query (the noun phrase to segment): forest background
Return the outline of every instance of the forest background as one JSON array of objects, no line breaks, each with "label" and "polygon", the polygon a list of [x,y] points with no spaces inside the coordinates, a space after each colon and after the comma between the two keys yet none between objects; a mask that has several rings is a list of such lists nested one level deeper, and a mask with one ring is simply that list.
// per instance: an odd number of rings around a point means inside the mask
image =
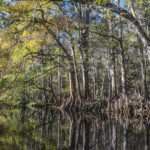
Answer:
[{"label": "forest background", "polygon": [[0,3],[0,88],[0,100],[9,103],[20,103],[24,105],[31,103],[39,103],[59,105],[70,108],[81,105],[87,102],[92,102],[104,100],[107,101],[116,101],[119,99],[123,101],[149,100],[150,84],[150,21],[150,1],[146,0],[126,0],[122,1],[118,0],[64,0],[60,1],[40,0],[1,0]]}]

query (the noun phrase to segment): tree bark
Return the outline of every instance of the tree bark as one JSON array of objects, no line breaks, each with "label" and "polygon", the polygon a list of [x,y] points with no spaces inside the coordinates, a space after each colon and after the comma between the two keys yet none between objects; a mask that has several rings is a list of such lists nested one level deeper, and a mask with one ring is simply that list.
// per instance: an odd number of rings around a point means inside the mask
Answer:
[{"label": "tree bark", "polygon": [[[45,86],[46,86],[44,77],[42,75],[41,79],[42,91],[42,96],[41,94],[42,99],[42,103],[43,102],[47,103],[48,101],[46,95]],[[41,71],[43,74],[43,68],[45,64],[44,63],[43,56],[41,56]],[[42,52],[40,53],[44,53],[43,47],[40,51]]]},{"label": "tree bark", "polygon": [[58,56],[58,75],[57,73],[58,77],[58,105],[62,104],[61,103],[61,74],[60,61],[60,56]]},{"label": "tree bark", "polygon": [[110,8],[112,12],[114,12],[128,20],[134,27],[136,29],[137,33],[144,45],[145,46],[149,48],[150,48],[150,39],[144,30],[141,26],[137,19],[131,14],[126,10],[122,8],[121,7],[108,2],[104,5],[104,7],[109,8]]},{"label": "tree bark", "polygon": [[[115,59],[115,52],[112,48],[112,47],[108,45],[109,53],[109,58],[110,60],[109,65],[109,69],[111,80],[110,78],[111,82],[111,98],[116,98],[117,94],[116,89],[116,68],[115,64],[116,66]],[[108,20],[109,32],[112,32],[112,28],[113,30],[111,19],[109,22]],[[110,38],[109,42],[112,42],[112,38]],[[107,13],[109,14],[109,10]]]},{"label": "tree bark", "polygon": [[71,48],[73,60],[74,67],[75,73],[76,82],[77,88],[77,92],[80,108],[82,104],[81,95],[80,84],[79,83],[78,72],[76,60],[75,54],[74,45],[72,44],[72,40],[71,42]]},{"label": "tree bark", "polygon": [[141,60],[140,64],[141,62],[141,72],[142,78],[143,88],[143,92],[144,100],[148,100],[147,84],[146,77],[145,60],[144,62],[143,49],[142,44],[140,39],[139,38],[139,42],[140,44],[139,49]]},{"label": "tree bark", "polygon": [[60,48],[64,53],[65,54],[67,59],[69,63],[69,76],[70,92],[70,97],[68,101],[64,104],[62,104],[61,108],[70,108],[70,109],[74,107],[75,103],[75,99],[76,100],[78,95],[77,95],[76,80],[75,72],[74,63],[73,63],[74,61],[73,56],[71,56],[68,52],[69,50],[63,46],[63,45],[55,34],[51,29],[46,26],[47,31],[51,34]]},{"label": "tree bark", "polygon": [[89,16],[90,12],[89,9],[90,9],[87,5],[79,4],[80,9],[79,16],[80,14],[79,18],[80,16],[81,25],[83,25],[83,27],[80,31],[79,36],[80,36],[79,45],[80,57],[82,69],[82,82],[83,80],[82,93],[83,97],[85,100],[89,98],[90,94],[89,93],[89,75],[88,70],[89,60],[88,59],[89,55],[88,57],[89,49],[89,44],[88,40],[89,34]]},{"label": "tree bark", "polygon": [[[119,16],[119,47],[121,55],[121,74],[122,88],[122,98],[123,100],[127,100],[127,93],[126,89],[127,91],[126,84],[126,76],[125,61],[124,53],[123,42],[123,36],[122,38],[123,34],[123,29],[121,20],[121,16]],[[116,3],[119,8],[120,5],[120,0],[116,0]]]},{"label": "tree bark", "polygon": [[127,96],[126,85],[126,73],[125,66],[124,53],[123,44],[121,39],[119,42],[119,45],[121,53],[121,74],[122,88],[122,98],[123,100],[127,100]]},{"label": "tree bark", "polygon": [[[142,79],[143,89],[143,95],[145,100],[148,100],[147,86],[146,75],[145,63],[143,53],[143,47],[142,42],[140,38],[141,37],[136,37],[138,38],[139,46],[139,52],[140,56],[141,60],[140,58],[141,70]],[[133,14],[135,14],[134,9],[134,7],[133,4],[131,10],[134,17],[137,17]],[[149,62],[150,60],[150,54],[149,53],[150,53],[148,50],[148,56]],[[148,36],[148,31],[147,34]]]},{"label": "tree bark", "polygon": [[64,104],[63,103],[62,108],[71,109],[75,106],[77,98],[77,92],[76,83],[76,79],[74,67],[73,61],[71,62],[69,62],[69,68],[70,66],[69,73],[69,77],[70,91],[70,97],[68,101]]}]

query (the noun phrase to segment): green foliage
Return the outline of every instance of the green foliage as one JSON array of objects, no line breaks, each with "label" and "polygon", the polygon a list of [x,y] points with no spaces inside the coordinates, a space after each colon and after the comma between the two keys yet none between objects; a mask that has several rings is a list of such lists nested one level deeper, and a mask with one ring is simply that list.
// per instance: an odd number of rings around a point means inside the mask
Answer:
[{"label": "green foliage", "polygon": [[99,5],[103,5],[109,1],[110,0],[94,0],[94,3]]}]

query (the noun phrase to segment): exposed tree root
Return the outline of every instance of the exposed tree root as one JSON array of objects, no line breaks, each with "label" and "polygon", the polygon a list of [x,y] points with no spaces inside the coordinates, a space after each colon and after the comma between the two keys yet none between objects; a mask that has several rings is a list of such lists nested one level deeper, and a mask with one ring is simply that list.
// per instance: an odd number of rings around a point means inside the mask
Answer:
[{"label": "exposed tree root", "polygon": [[[62,101],[64,102],[60,105],[62,106],[50,106],[46,105],[46,106],[41,105],[41,108],[50,107],[54,109],[65,110],[73,110],[81,112],[90,113],[96,113],[107,114],[113,116],[119,115],[124,116],[130,118],[134,117],[143,119],[150,120],[150,102],[149,102],[145,100],[135,100],[135,99],[131,101],[131,100],[124,101],[120,99],[116,100],[116,99],[111,100],[111,101],[107,99],[102,100],[92,101],[87,102],[87,101],[82,104],[82,106],[81,108],[77,102],[77,99],[73,96],[72,95],[69,99]],[[37,107],[40,107],[40,105],[37,105]]]},{"label": "exposed tree root", "polygon": [[61,104],[60,108],[62,109],[66,109],[70,110],[77,106],[77,102],[76,104],[77,99],[73,96],[70,96],[70,98],[66,100]]}]

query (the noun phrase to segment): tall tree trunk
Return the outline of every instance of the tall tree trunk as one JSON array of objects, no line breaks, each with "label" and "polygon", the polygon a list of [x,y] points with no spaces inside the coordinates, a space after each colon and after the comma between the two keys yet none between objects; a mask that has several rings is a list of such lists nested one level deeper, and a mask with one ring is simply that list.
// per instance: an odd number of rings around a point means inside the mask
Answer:
[{"label": "tall tree trunk", "polygon": [[83,90],[82,88],[82,93],[83,97],[85,100],[89,98],[90,94],[89,93],[89,72],[88,74],[89,60],[88,56],[89,50],[89,44],[88,40],[89,34],[89,20],[90,8],[86,5],[82,4],[78,5],[80,6],[80,17],[81,25],[84,27],[80,30],[79,37],[80,35],[79,45],[80,57],[82,68],[82,79],[83,83],[82,86]]},{"label": "tall tree trunk", "polygon": [[[42,96],[41,94],[42,99],[42,103],[43,102],[47,103],[48,101],[47,100],[45,88],[46,86],[44,77],[42,75],[41,79],[42,91]],[[41,69],[42,67],[41,72],[43,72],[43,68],[45,64],[44,65],[44,60],[42,55],[41,58]],[[43,47],[41,50],[41,53],[44,53]]]},{"label": "tall tree trunk", "polygon": [[110,49],[110,58],[111,60],[109,70],[110,68],[109,72],[110,70],[110,74],[111,80],[110,78],[111,82],[111,94],[112,98],[116,98],[117,93],[116,92],[116,76],[115,61],[115,55],[112,49]]},{"label": "tall tree trunk", "polygon": [[110,73],[110,69],[109,67],[108,76],[108,94],[107,94],[109,98],[112,97],[111,84],[111,78]]},{"label": "tall tree trunk", "polygon": [[[103,73],[102,79],[102,83],[100,91],[100,96],[102,100],[104,96],[103,92],[104,88],[105,75],[105,73]],[[109,80],[108,79],[108,81],[109,81]],[[108,85],[108,87],[109,87],[109,86]],[[108,89],[108,91],[109,91],[109,90]]]},{"label": "tall tree trunk", "polygon": [[[121,19],[120,15],[119,17],[119,47],[121,54],[121,74],[122,88],[122,98],[123,100],[127,100],[126,83],[126,76],[125,63],[124,54],[123,41],[122,37],[123,31]],[[116,0],[117,5],[120,6],[120,0]]]},{"label": "tall tree trunk", "polygon": [[139,49],[141,60],[141,71],[142,79],[143,87],[143,91],[144,99],[147,100],[148,100],[147,86],[146,75],[145,63],[143,53],[143,49],[142,44],[140,38],[139,40],[140,45]]},{"label": "tall tree trunk", "polygon": [[123,47],[122,38],[119,42],[119,45],[121,53],[121,74],[122,88],[122,98],[123,100],[127,100],[127,96],[126,85],[126,75],[125,64],[124,55],[124,51]]},{"label": "tall tree trunk", "polygon": [[[109,56],[110,60],[109,65],[109,69],[111,80],[110,78],[111,82],[111,98],[116,98],[117,94],[116,87],[116,68],[115,64],[116,66],[115,59],[115,52],[110,45],[109,47],[108,45],[109,52]],[[110,19],[108,22],[109,30],[109,32],[112,32],[113,27],[112,26],[112,22]],[[109,43],[110,44],[112,42],[112,38],[110,38]],[[109,11],[107,11],[108,16],[109,15]]]},{"label": "tall tree trunk", "polygon": [[[75,73],[76,82],[77,88],[77,93],[80,107],[82,105],[81,96],[80,84],[79,83],[78,72],[76,60],[75,53],[74,45],[73,44],[71,40],[71,45],[72,47],[71,48],[73,60],[74,67]],[[76,102],[77,102],[77,101],[76,100]]]},{"label": "tall tree trunk", "polygon": [[92,98],[95,99],[96,99],[96,92],[97,88],[96,83],[96,76],[97,72],[96,74],[97,71],[95,65],[95,60],[93,55],[92,58],[92,68],[93,72],[92,70],[93,80],[93,91],[92,96],[93,94]]},{"label": "tall tree trunk", "polygon": [[73,61],[69,63],[70,67],[69,71],[69,75],[70,89],[70,97],[68,101],[66,102],[65,107],[66,108],[73,108],[75,106],[77,97],[77,92],[76,83],[76,79],[74,67]]},{"label": "tall tree trunk", "polygon": [[[60,65],[61,61],[60,60],[60,56],[59,56],[58,57],[58,103],[60,106],[61,102],[61,70]],[[59,55],[59,52],[58,54]]]},{"label": "tall tree trunk", "polygon": [[69,63],[69,75],[70,91],[70,97],[68,101],[64,104],[61,105],[61,108],[70,108],[74,107],[74,106],[76,102],[75,102],[77,98],[78,94],[77,96],[76,80],[76,75],[75,71],[76,73],[74,66],[74,60],[73,56],[71,56],[68,52],[69,50],[65,47],[64,46],[56,35],[51,29],[46,26],[47,31],[51,34],[60,48],[64,53],[65,54],[67,59]]}]

